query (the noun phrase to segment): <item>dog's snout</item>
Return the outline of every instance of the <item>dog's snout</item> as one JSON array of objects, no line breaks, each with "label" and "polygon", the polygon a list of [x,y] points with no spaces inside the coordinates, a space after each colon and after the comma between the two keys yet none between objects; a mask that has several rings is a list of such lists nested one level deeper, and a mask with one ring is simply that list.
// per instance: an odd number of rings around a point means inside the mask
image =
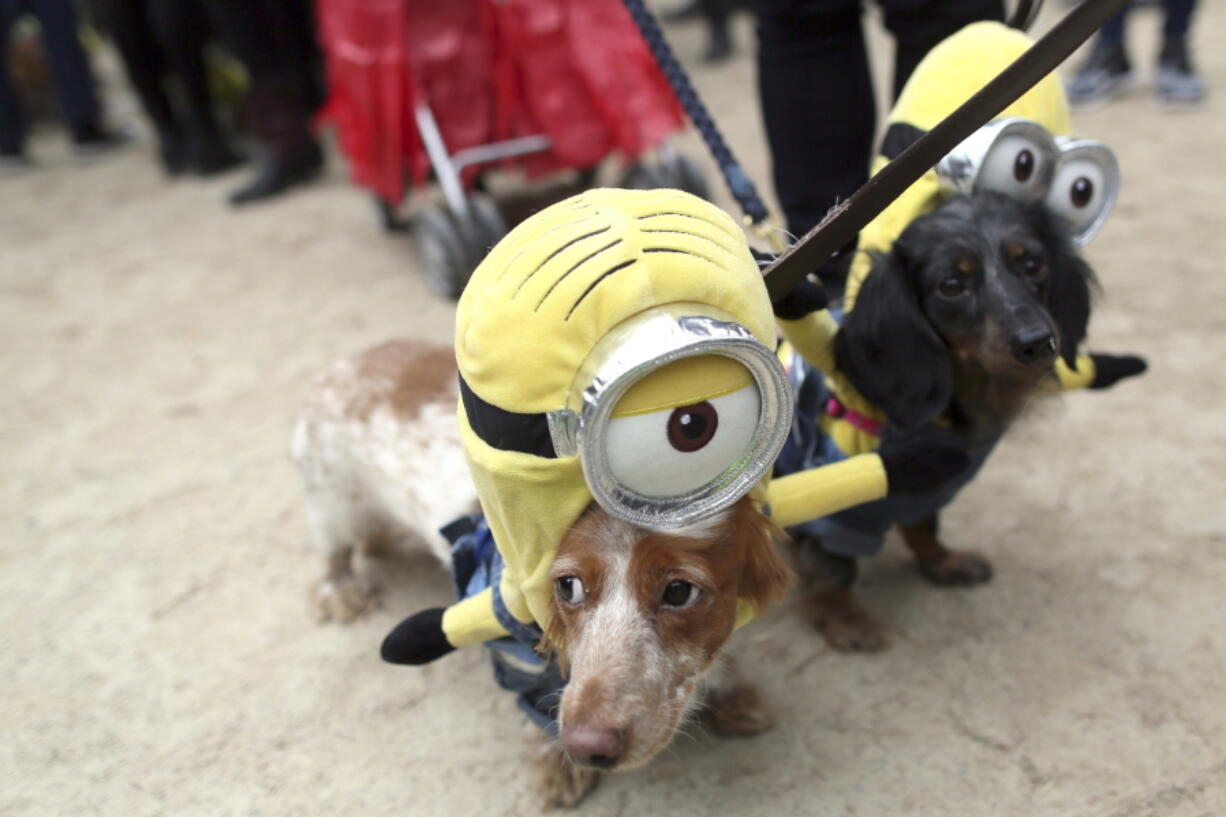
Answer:
[{"label": "dog's snout", "polygon": [[605,769],[611,768],[619,762],[626,749],[626,730],[600,726],[583,725],[574,727],[564,726],[561,735],[561,742],[566,752],[576,764]]},{"label": "dog's snout", "polygon": [[1021,329],[1012,337],[1011,346],[1014,357],[1023,364],[1034,365],[1050,363],[1055,358],[1058,348],[1057,340],[1054,333],[1048,326],[1038,325]]}]

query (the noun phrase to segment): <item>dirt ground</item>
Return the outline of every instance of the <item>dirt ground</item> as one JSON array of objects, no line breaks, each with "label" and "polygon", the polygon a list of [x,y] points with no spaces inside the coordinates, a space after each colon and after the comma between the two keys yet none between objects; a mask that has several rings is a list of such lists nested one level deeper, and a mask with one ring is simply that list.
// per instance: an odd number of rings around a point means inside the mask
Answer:
[{"label": "dirt ground", "polygon": [[[510,697],[495,688],[480,650],[467,650],[420,670],[380,664],[377,643],[405,613],[448,600],[445,577],[424,557],[371,566],[387,589],[384,608],[352,627],[317,626],[307,617],[306,590],[321,568],[308,534],[286,448],[297,404],[312,374],[336,357],[397,334],[447,341],[453,310],[427,293],[402,237],[380,234],[365,196],[347,184],[339,158],[324,181],[272,204],[235,214],[219,202],[237,175],[211,183],[163,180],[147,143],[91,167],[77,167],[53,133],[33,145],[38,169],[0,182],[0,672],[0,815],[521,815],[537,810],[525,784],[525,729]],[[826,649],[790,603],[738,635],[740,654],[777,709],[779,726],[758,738],[725,742],[695,731],[644,770],[610,778],[582,805],[582,814],[1206,817],[1226,814],[1226,399],[1222,197],[1226,109],[1225,5],[1202,2],[1197,53],[1215,93],[1203,110],[1178,115],[1159,111],[1146,92],[1076,119],[1081,132],[1111,141],[1126,172],[1120,207],[1087,253],[1105,284],[1091,332],[1092,348],[1144,353],[1152,372],[1106,393],[1074,394],[1041,410],[1015,432],[945,517],[948,540],[991,555],[997,579],[973,592],[929,588],[894,544],[864,567],[863,597],[887,623],[893,646],[876,657],[845,657]],[[741,21],[739,58],[696,77],[753,177],[769,182],[756,113],[748,21]],[[1156,20],[1138,14],[1132,37],[1148,73]],[[699,30],[674,32],[683,55],[699,50]]]}]

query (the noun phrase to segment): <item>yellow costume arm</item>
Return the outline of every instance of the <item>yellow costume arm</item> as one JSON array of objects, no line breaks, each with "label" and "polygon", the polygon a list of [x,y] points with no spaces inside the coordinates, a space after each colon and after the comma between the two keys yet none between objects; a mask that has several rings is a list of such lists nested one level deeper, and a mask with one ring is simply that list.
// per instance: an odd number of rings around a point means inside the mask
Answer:
[{"label": "yellow costume arm", "polygon": [[1063,390],[1071,390],[1087,388],[1094,382],[1096,375],[1096,366],[1090,355],[1081,354],[1077,357],[1075,369],[1069,367],[1063,358],[1058,358],[1054,368],[1054,372]]},{"label": "yellow costume arm", "polygon": [[846,459],[840,462],[792,474],[772,480],[768,493],[772,519],[778,526],[787,527],[828,515],[853,506],[885,497],[888,491],[888,483],[885,469],[880,456],[876,454],[865,454]]},{"label": "yellow costume arm", "polygon": [[778,322],[786,339],[790,342],[803,359],[816,369],[826,374],[832,374],[835,369],[835,361],[833,341],[839,327],[826,309],[809,314],[797,320],[779,320]]},{"label": "yellow costume arm", "polygon": [[493,608],[493,588],[489,587],[477,594],[467,598],[447,608],[442,617],[442,630],[448,642],[455,647],[461,647],[479,643],[509,635],[508,631],[496,618]]}]

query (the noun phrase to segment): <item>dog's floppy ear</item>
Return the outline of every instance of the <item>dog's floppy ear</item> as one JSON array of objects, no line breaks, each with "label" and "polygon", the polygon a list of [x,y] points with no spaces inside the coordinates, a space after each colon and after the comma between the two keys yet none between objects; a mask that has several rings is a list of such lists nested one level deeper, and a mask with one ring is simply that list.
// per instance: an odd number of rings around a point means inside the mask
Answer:
[{"label": "dog's floppy ear", "polygon": [[854,307],[846,316],[835,342],[836,359],[840,370],[863,396],[881,409],[892,423],[903,430],[912,429],[938,416],[947,406],[952,394],[952,369],[947,348],[923,313],[909,270],[905,249],[897,242],[891,254],[874,255],[872,268],[857,296]]},{"label": "dog's floppy ear", "polygon": [[739,597],[753,605],[756,612],[760,613],[782,599],[791,585],[793,578],[791,569],[782,557],[776,540],[785,540],[786,534],[755,508],[750,498],[744,497],[734,509],[734,536],[746,546],[745,560],[740,574]]},{"label": "dog's floppy ear", "polygon": [[1092,289],[1097,282],[1093,270],[1077,253],[1073,247],[1066,224],[1046,207],[1037,205],[1028,213],[1039,233],[1049,258],[1050,280],[1046,306],[1059,331],[1061,355],[1070,368],[1074,368],[1078,349],[1086,336],[1090,317]]},{"label": "dog's floppy ear", "polygon": [[1051,278],[1047,308],[1057,326],[1060,336],[1061,355],[1070,368],[1074,369],[1078,348],[1086,337],[1091,310],[1091,287],[1094,277],[1091,267],[1070,248],[1051,267]]}]

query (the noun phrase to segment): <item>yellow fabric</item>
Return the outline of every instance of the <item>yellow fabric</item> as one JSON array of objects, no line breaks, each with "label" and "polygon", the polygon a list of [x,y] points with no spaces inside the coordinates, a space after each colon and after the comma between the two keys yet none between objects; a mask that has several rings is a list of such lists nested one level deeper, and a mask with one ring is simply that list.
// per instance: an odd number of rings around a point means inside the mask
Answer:
[{"label": "yellow fabric", "polygon": [[1088,355],[1082,354],[1077,357],[1075,370],[1069,368],[1062,358],[1058,359],[1054,371],[1062,390],[1070,390],[1088,388],[1096,376],[1096,368],[1092,358]]},{"label": "yellow fabric", "polygon": [[622,417],[654,412],[710,400],[740,390],[753,382],[753,375],[738,361],[724,356],[708,355],[681,359],[665,366],[639,380],[620,398],[611,416]]},{"label": "yellow fabric", "polygon": [[[1031,40],[1024,34],[994,21],[970,24],[935,47],[916,67],[886,123],[905,123],[926,132],[994,78],[1031,46]],[[941,189],[934,169],[927,172],[860,233],[859,250],[850,268],[843,307],[850,312],[860,287],[871,268],[870,252],[887,252],[911,220],[935,209],[941,203]],[[779,322],[786,339],[807,362],[825,375],[828,388],[847,409],[879,422],[887,420],[878,408],[861,396],[836,367],[833,342],[838,326],[825,310],[794,321]],[[1038,122],[1055,135],[1069,135],[1071,127],[1067,98],[1056,74],[1049,74],[1006,109],[997,118],[1022,117]],[[822,417],[822,429],[848,457],[876,451],[881,441],[841,418]],[[1061,361],[1055,371],[1061,381],[1077,382]],[[873,173],[879,172],[890,161],[881,155],[874,160]],[[1079,361],[1077,376],[1084,369]]]},{"label": "yellow fabric", "polygon": [[[785,367],[789,366],[789,356],[793,351],[824,375],[828,389],[846,408],[872,420],[883,423],[888,419],[877,407],[860,394],[837,367],[834,354],[834,337],[838,330],[838,325],[827,311],[820,311],[795,321],[780,321],[780,326],[789,343],[778,351]],[[880,444],[879,438],[858,428],[846,419],[825,416],[820,420],[823,433],[832,437],[838,448],[849,456],[875,452]]]},{"label": "yellow fabric", "polygon": [[[458,305],[455,347],[461,373],[472,390],[485,401],[512,412],[548,412],[564,407],[580,366],[596,343],[620,323],[653,307],[687,302],[705,305],[732,316],[766,345],[774,341],[773,316],[761,277],[741,231],[731,217],[709,203],[679,191],[592,190],[552,206],[527,219],[494,248],[473,275]],[[462,439],[487,520],[505,562],[500,591],[509,611],[520,621],[548,622],[551,590],[548,574],[557,543],[591,501],[578,457],[546,459],[491,448],[473,434],[460,407]],[[652,400],[666,400],[656,388]]]},{"label": "yellow fabric", "polygon": [[[775,344],[775,324],[766,288],[739,226],[717,207],[682,191],[593,190],[552,206],[527,219],[492,250],[473,275],[458,305],[455,345],[461,375],[476,396],[504,410],[525,414],[563,409],[592,348],[619,325],[649,309],[670,304],[691,304],[744,325],[768,348]],[[552,592],[549,572],[560,538],[592,501],[578,456],[549,459],[490,447],[471,430],[461,401],[458,410],[461,439],[486,519],[505,563],[499,591],[510,613],[520,621],[548,625]],[[714,397],[746,384],[748,371],[719,359],[696,358],[682,366],[668,366],[629,391],[618,408],[638,412],[652,406],[676,406]],[[883,475],[869,468],[834,471],[829,499],[819,473],[794,475],[783,506],[818,508],[824,513],[879,497]],[[493,616],[492,595],[484,593],[456,605],[444,614],[444,632],[453,646],[475,643],[505,633]],[[767,503],[767,477],[748,494],[759,505]],[[738,604],[738,627],[756,614],[750,604]]]},{"label": "yellow fabric", "polygon": [[462,647],[509,635],[508,631],[499,623],[493,612],[493,589],[492,587],[457,603],[445,610],[442,619],[442,626],[445,637],[452,646]]},{"label": "yellow fabric", "polygon": [[[906,84],[886,123],[905,123],[927,132],[999,74],[1031,46],[1032,41],[1023,33],[998,22],[982,22],[969,25],[937,45],[919,64]],[[845,307],[850,309],[871,264],[867,251],[887,251],[911,220],[936,208],[940,200],[940,189],[935,170],[930,170],[906,191],[861,232],[858,246],[861,251],[852,262],[845,295]],[[1054,73],[1048,75],[1002,112],[997,118],[1022,117],[1039,123],[1055,136],[1071,134],[1071,123],[1067,98],[1058,77]],[[890,160],[878,155],[871,169],[874,174],[880,171]]]},{"label": "yellow fabric", "polygon": [[819,468],[799,472],[773,480],[768,488],[772,519],[781,526],[786,527],[809,521],[841,510],[886,496],[889,487],[881,457],[875,454],[864,454]]}]

